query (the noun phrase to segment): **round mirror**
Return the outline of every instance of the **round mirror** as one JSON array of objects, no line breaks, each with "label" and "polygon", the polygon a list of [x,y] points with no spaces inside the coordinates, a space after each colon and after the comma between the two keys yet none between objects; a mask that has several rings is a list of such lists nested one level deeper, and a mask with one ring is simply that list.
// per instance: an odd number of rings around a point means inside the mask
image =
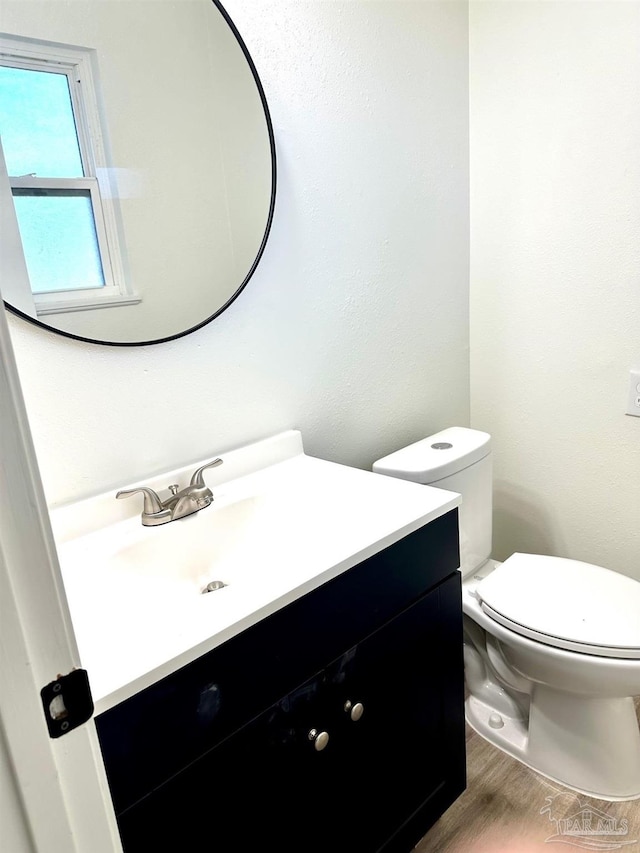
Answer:
[{"label": "round mirror", "polygon": [[262,86],[246,45],[218,0],[89,0],[3,0],[0,45],[0,179],[3,183],[2,206],[13,204],[26,275],[6,276],[2,288],[7,307],[32,322],[78,340],[118,346],[158,343],[184,335],[211,321],[233,302],[253,274],[268,237],[274,210],[276,171],[273,131]]}]

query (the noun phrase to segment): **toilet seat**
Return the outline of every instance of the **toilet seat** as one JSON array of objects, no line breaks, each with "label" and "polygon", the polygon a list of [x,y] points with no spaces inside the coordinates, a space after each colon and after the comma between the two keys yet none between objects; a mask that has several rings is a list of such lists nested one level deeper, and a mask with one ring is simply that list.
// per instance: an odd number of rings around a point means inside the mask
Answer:
[{"label": "toilet seat", "polygon": [[507,559],[477,585],[476,595],[482,609],[488,616],[518,634],[558,648],[594,655],[640,660],[640,582],[619,573],[594,565],[564,558],[517,553]]}]

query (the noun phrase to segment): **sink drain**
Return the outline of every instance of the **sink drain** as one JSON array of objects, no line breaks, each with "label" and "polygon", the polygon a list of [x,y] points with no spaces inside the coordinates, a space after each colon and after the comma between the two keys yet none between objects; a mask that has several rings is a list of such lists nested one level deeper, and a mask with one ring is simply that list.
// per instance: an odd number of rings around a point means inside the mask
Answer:
[{"label": "sink drain", "polygon": [[203,594],[212,592],[218,590],[227,586],[223,581],[218,580],[208,583],[206,586],[201,592]]}]

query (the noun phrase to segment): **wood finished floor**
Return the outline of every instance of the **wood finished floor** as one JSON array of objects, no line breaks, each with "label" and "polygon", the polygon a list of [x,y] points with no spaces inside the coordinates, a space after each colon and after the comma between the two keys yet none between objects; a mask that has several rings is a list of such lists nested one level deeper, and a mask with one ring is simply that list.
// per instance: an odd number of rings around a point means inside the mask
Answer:
[{"label": "wood finished floor", "polygon": [[[467,727],[467,789],[415,848],[415,853],[546,853],[559,848],[569,853],[586,849],[597,850],[618,850],[640,853],[640,800],[613,803],[577,794],[551,782],[495,748]],[[620,831],[620,835],[606,834],[584,839],[567,835],[555,821],[573,815],[586,805],[597,811],[593,827],[600,811],[614,820],[613,828]],[[640,698],[635,703],[640,717]]]}]

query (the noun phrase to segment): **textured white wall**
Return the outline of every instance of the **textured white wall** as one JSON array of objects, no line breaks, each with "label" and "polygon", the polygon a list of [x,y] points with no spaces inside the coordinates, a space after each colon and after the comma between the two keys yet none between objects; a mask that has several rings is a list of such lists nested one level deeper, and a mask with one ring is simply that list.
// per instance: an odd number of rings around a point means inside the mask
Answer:
[{"label": "textured white wall", "polygon": [[471,184],[471,276],[472,426],[489,431],[495,439],[495,493],[494,554],[501,559],[514,550],[537,551],[600,563],[640,579],[640,419],[625,416],[629,366],[640,361],[640,2],[472,2],[470,16]]},{"label": "textured white wall", "polygon": [[65,502],[199,459],[290,427],[301,428],[309,453],[362,467],[399,446],[452,423],[468,424],[468,86],[467,7],[465,2],[336,2],[289,0],[231,0],[225,4],[252,53],[270,103],[278,149],[279,181],[275,220],[266,252],[255,276],[231,308],[210,325],[178,341],[146,348],[113,349],[66,340],[11,317],[12,333],[47,496],[51,503]]}]

